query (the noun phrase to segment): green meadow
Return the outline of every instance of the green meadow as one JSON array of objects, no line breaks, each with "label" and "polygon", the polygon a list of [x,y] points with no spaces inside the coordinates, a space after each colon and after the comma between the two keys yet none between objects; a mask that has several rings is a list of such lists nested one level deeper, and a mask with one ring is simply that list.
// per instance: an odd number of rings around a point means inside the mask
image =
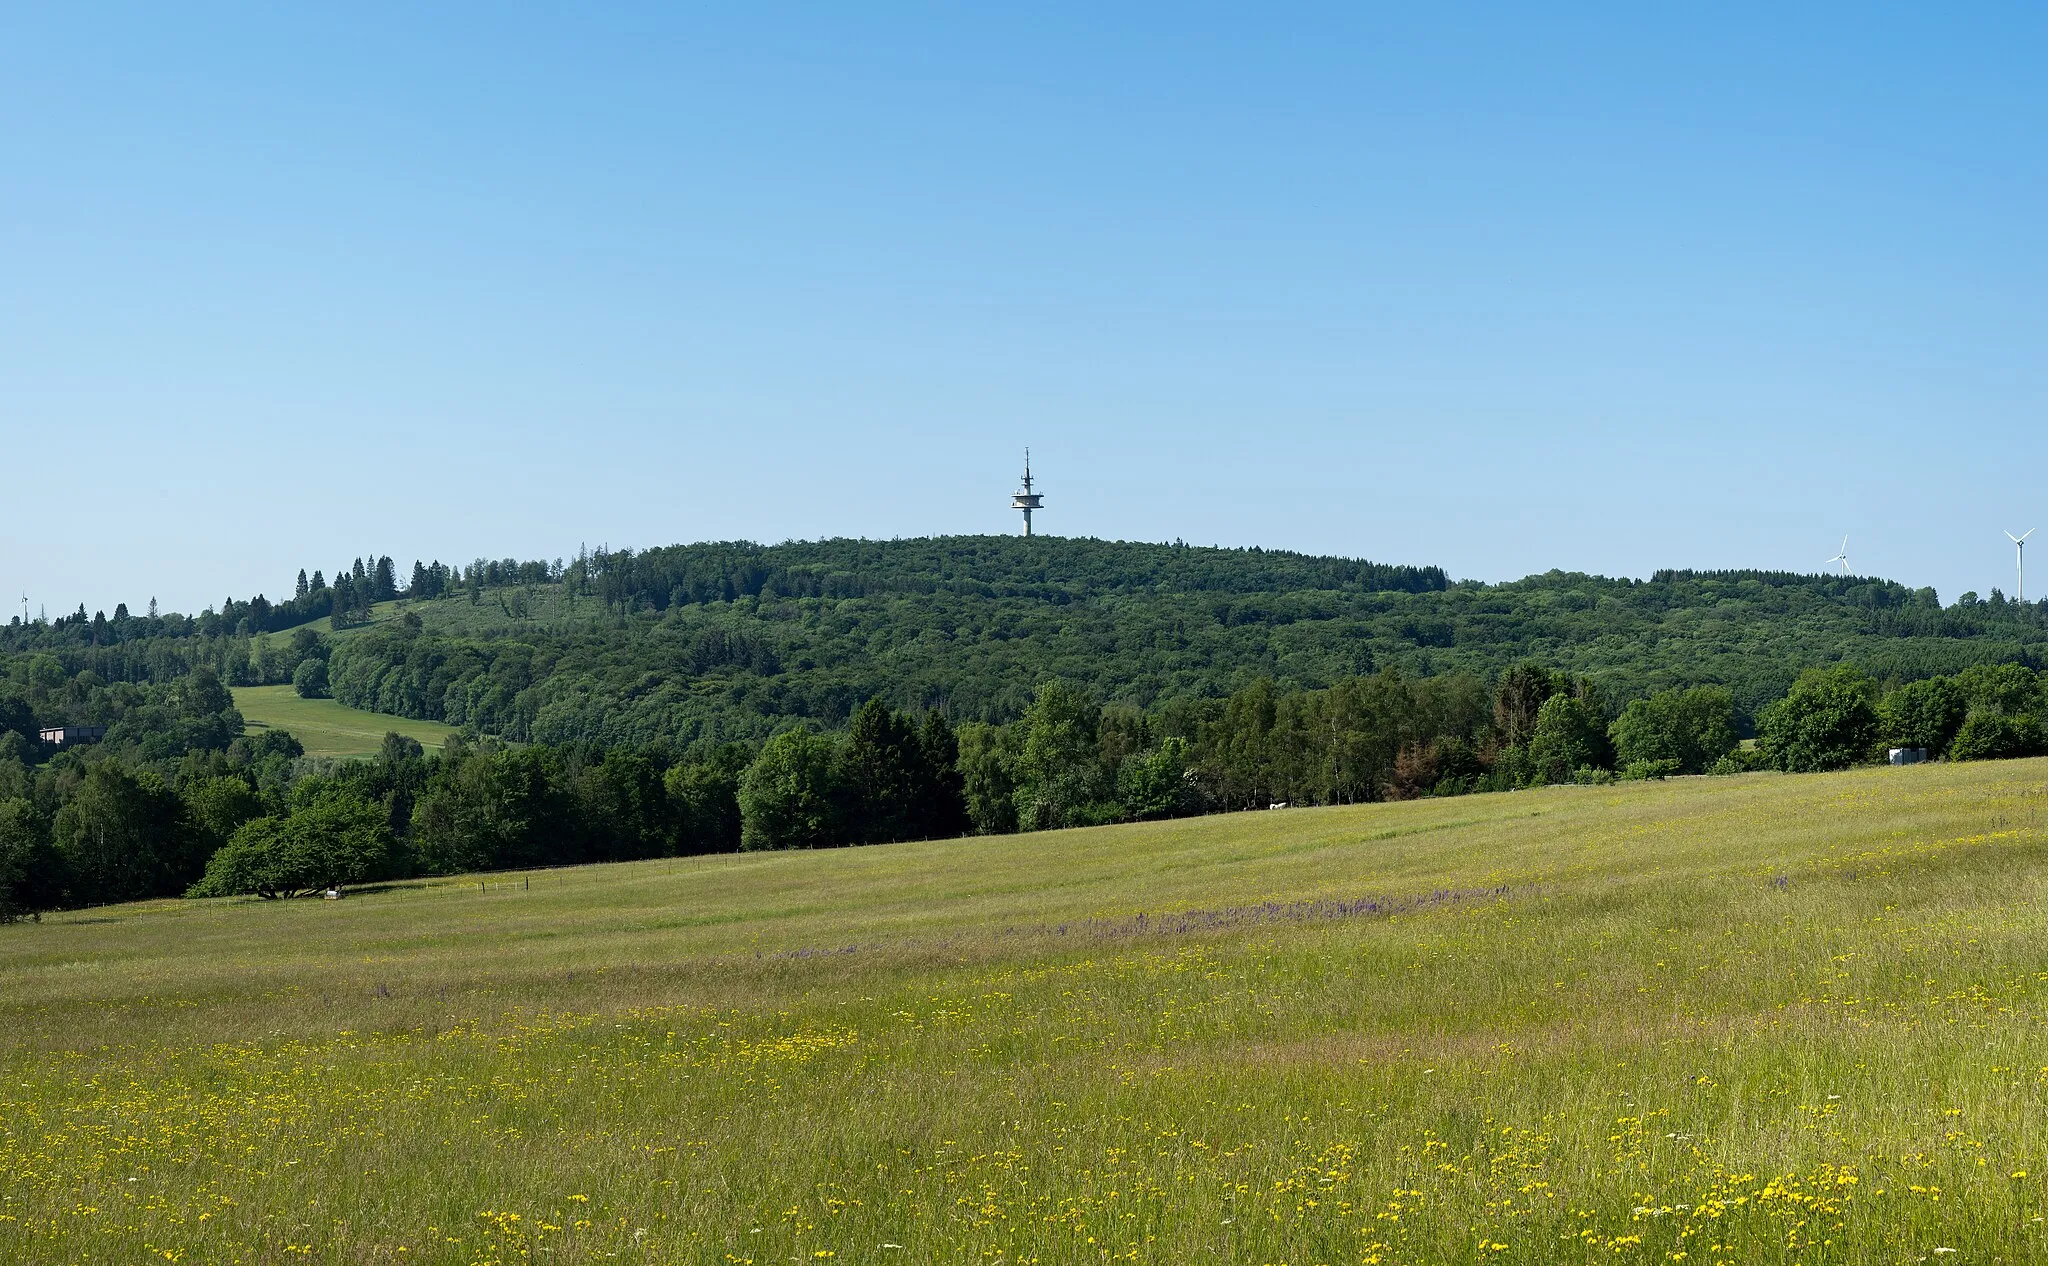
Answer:
[{"label": "green meadow", "polygon": [[331,757],[358,757],[376,754],[387,731],[414,738],[428,748],[439,747],[454,730],[440,723],[385,715],[349,707],[330,699],[302,699],[290,685],[232,687],[234,702],[251,734],[271,729],[288,730],[303,746],[308,756]]},{"label": "green meadow", "polygon": [[2015,761],[1581,787],[810,853],[749,854],[398,884],[336,902],[174,901],[87,910],[0,929],[0,1259],[9,1262],[857,1263],[2016,1262],[2048,1259],[2048,835],[2048,761]]}]

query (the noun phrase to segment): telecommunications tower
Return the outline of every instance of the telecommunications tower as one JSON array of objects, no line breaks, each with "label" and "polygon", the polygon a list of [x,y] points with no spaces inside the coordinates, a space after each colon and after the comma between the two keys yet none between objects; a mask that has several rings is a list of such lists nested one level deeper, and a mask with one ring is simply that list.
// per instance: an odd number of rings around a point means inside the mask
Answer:
[{"label": "telecommunications tower", "polygon": [[1021,489],[1013,494],[1012,509],[1021,510],[1023,517],[1023,535],[1029,538],[1032,534],[1032,515],[1034,510],[1041,508],[1042,496],[1032,491],[1033,482],[1029,462],[1029,452],[1028,447],[1025,451],[1025,462]]}]

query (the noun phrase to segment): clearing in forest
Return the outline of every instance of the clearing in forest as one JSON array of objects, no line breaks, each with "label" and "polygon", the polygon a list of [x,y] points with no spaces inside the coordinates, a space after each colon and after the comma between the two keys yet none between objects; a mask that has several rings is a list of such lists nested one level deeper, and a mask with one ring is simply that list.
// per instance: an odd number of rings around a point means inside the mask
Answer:
[{"label": "clearing in forest", "polygon": [[386,733],[394,732],[416,739],[425,747],[438,748],[455,729],[442,723],[381,714],[349,707],[331,699],[302,699],[291,685],[232,687],[235,706],[242,713],[248,734],[259,734],[270,728],[288,730],[312,757],[363,757],[377,754]]}]

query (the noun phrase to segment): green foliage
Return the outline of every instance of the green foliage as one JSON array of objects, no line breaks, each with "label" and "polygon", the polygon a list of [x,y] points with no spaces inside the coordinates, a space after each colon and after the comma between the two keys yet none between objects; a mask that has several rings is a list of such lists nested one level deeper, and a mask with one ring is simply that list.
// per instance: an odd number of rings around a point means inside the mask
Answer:
[{"label": "green foliage", "polygon": [[299,664],[292,677],[292,684],[299,697],[307,699],[318,699],[329,697],[328,667],[325,661],[317,658],[307,658]]},{"label": "green foliage", "polygon": [[391,831],[383,808],[353,795],[333,791],[283,817],[263,817],[244,823],[209,861],[202,877],[187,894],[200,897],[254,894],[267,898],[311,895],[332,886],[368,883],[404,874],[404,855]]},{"label": "green foliage", "polygon": [[961,752],[957,734],[942,712],[932,710],[925,713],[918,732],[919,762],[915,771],[918,803],[921,815],[917,828],[917,838],[952,838],[968,833],[971,827],[960,764]]},{"label": "green foliage", "polygon": [[[1684,772],[1679,761],[1673,758],[1654,759],[1640,758],[1625,762],[1618,774],[1621,781],[1633,781],[1663,779]],[[1716,760],[1716,766],[1725,756]]]},{"label": "green foliage", "polygon": [[222,775],[206,779],[186,789],[183,794],[191,825],[202,837],[208,851],[219,848],[246,822],[263,815],[264,802],[249,778],[238,775]]},{"label": "green foliage", "polygon": [[51,846],[47,821],[30,800],[18,796],[0,799],[0,922],[7,922],[57,906],[64,896],[65,876],[61,858]]},{"label": "green foliage", "polygon": [[[1930,593],[1863,579],[1756,573],[1662,573],[1650,583],[1553,573],[1501,586],[1447,585],[1435,571],[1285,554],[1039,538],[939,538],[925,541],[716,544],[593,556],[561,568],[490,564],[507,582],[491,601],[471,603],[472,586],[410,601],[404,615],[332,638],[331,689],[349,707],[465,726],[517,742],[628,744],[766,739],[798,717],[833,731],[870,697],[906,710],[940,709],[956,722],[1016,720],[1042,680],[1062,679],[1102,702],[1156,713],[1173,704],[1221,699],[1267,677],[1283,692],[1320,689],[1388,667],[1412,677],[1466,674],[1488,681],[1535,655],[1545,660],[1502,696],[1504,746],[1526,744],[1558,670],[1597,680],[1605,696],[1621,701],[1680,684],[1718,683],[1729,689],[1741,729],[1805,667],[1850,659],[1887,678],[1906,680],[2048,654],[2048,623],[2037,609],[2008,603],[1942,610]],[[79,665],[106,663],[109,674],[154,671],[125,644],[62,650]],[[213,650],[225,680],[254,680],[253,661],[225,642]],[[196,655],[201,638],[164,638],[164,650]],[[306,659],[296,645],[262,673]]]},{"label": "green foliage", "polygon": [[791,729],[769,741],[741,779],[737,796],[742,816],[741,847],[749,850],[822,847],[847,842],[846,790],[837,749],[831,740],[806,729]]},{"label": "green foliage", "polygon": [[93,765],[54,819],[53,841],[71,885],[66,897],[75,904],[115,902],[180,891],[196,878],[206,861],[203,846],[190,826],[182,801],[160,776],[148,769],[135,774],[110,761]]},{"label": "green foliage", "polygon": [[1964,696],[1971,711],[2015,717],[2037,714],[2042,707],[2043,693],[2039,675],[2022,664],[1975,665],[1957,675],[1955,684]]},{"label": "green foliage", "polygon": [[843,775],[848,787],[859,789],[845,842],[879,843],[918,838],[922,835],[923,758],[916,732],[909,720],[874,698],[855,711],[846,734]]},{"label": "green foliage", "polygon": [[743,826],[738,794],[742,776],[751,758],[748,749],[740,744],[724,744],[711,751],[705,760],[675,765],[663,777],[675,829],[678,854],[729,852],[740,849]]},{"label": "green foliage", "polygon": [[1572,781],[1581,770],[1605,769],[1612,761],[1605,719],[1592,697],[1577,693],[1556,693],[1547,698],[1538,710],[1528,749],[1532,771],[1542,782],[1557,783]]},{"label": "green foliage", "polygon": [[2012,715],[1997,711],[1985,710],[1972,712],[1957,731],[1949,748],[1950,757],[1957,760],[2005,759],[2048,754],[2048,736],[2038,718],[2028,714]]},{"label": "green foliage", "polygon": [[[734,848],[875,842],[1154,818],[1227,809],[1441,796],[1559,782],[1771,765],[1804,769],[1867,759],[1877,738],[1978,758],[2039,751],[2048,705],[2028,661],[2048,654],[2044,611],[1994,598],[1942,610],[1931,593],[1856,578],[1662,572],[1648,583],[1554,573],[1503,586],[1450,585],[1438,571],[1287,554],[1048,539],[946,538],[925,541],[707,545],[556,561],[415,565],[402,603],[392,560],[370,557],[295,587],[291,619],[327,600],[343,631],[272,634],[288,604],[232,603],[200,616],[86,617],[0,629],[0,800],[26,800],[47,824],[56,903],[175,893],[253,815],[284,819],[338,791],[374,806],[430,872],[625,859]],[[1897,685],[1881,702],[1867,680],[1846,696],[1810,685],[1771,711],[1754,759],[1733,744],[1802,667],[1845,658]],[[97,747],[52,753],[28,736],[52,721],[108,725]],[[809,732],[765,753],[756,744],[795,728]],[[268,730],[245,737],[239,699]],[[335,699],[309,699],[323,673]]]},{"label": "green foliage", "polygon": [[1880,735],[1879,720],[1874,704],[1875,686],[1867,676],[1849,665],[1803,673],[1786,698],[1768,707],[1759,720],[1759,747],[1770,766],[1790,772],[1838,769],[1867,760]]},{"label": "green foliage", "polygon": [[673,833],[663,775],[643,753],[614,749],[577,771],[572,779],[577,800],[576,813],[583,830],[583,856],[592,861],[624,861],[669,855]]},{"label": "green foliage", "polygon": [[976,833],[993,835],[1012,833],[1018,829],[1015,773],[1021,754],[1022,733],[1019,727],[1000,727],[974,721],[960,728],[958,768],[968,817]]},{"label": "green foliage", "polygon": [[1526,748],[1533,736],[1542,705],[1554,694],[1569,687],[1565,676],[1539,664],[1524,662],[1510,666],[1500,676],[1495,687],[1493,710],[1494,723],[1503,745],[1512,748]]},{"label": "green foliage", "polygon": [[1905,684],[1886,695],[1879,706],[1880,727],[1885,742],[1892,747],[1925,749],[1930,756],[1938,757],[1947,753],[1968,712],[1968,697],[1961,685],[1951,677],[1935,677]]},{"label": "green foliage", "polygon": [[568,860],[575,833],[572,828],[575,800],[563,777],[556,754],[544,748],[459,752],[440,763],[416,802],[411,824],[414,847],[424,868],[437,873],[484,870]]},{"label": "green foliage", "polygon": [[1041,830],[1113,820],[1116,814],[1104,803],[1110,800],[1110,785],[1097,749],[1100,708],[1082,692],[1058,680],[1042,684],[1021,722],[1024,735],[1017,773],[1017,815],[1021,829]]},{"label": "green foliage", "polygon": [[1640,764],[1669,765],[1669,773],[1700,774],[1736,747],[1739,741],[1735,728],[1733,698],[1723,687],[1698,687],[1661,691],[1645,699],[1631,701],[1609,729],[1616,762],[1626,769]]},{"label": "green foliage", "polygon": [[1117,767],[1116,797],[1124,816],[1131,820],[1148,820],[1181,817],[1197,811],[1200,801],[1190,782],[1188,763],[1190,747],[1186,740],[1178,737],[1167,737],[1155,748],[1126,757]]}]

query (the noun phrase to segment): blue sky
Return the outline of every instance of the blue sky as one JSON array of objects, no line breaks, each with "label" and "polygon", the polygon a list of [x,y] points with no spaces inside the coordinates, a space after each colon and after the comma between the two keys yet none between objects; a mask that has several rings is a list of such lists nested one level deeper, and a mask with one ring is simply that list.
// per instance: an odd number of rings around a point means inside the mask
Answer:
[{"label": "blue sky", "polygon": [[1446,566],[1456,576],[1502,581],[1552,567],[1644,576],[1660,566],[1816,569],[1847,533],[1855,569],[1956,593],[2013,584],[2004,528],[2048,527],[2043,223],[2048,12],[2037,7],[1251,6],[213,7],[12,6],[0,14],[0,429],[10,512],[0,519],[0,591],[58,611],[149,600],[189,610],[374,551],[399,557],[572,556],[579,544],[1006,531],[1020,448],[1033,446],[1051,533],[1292,548]]}]

